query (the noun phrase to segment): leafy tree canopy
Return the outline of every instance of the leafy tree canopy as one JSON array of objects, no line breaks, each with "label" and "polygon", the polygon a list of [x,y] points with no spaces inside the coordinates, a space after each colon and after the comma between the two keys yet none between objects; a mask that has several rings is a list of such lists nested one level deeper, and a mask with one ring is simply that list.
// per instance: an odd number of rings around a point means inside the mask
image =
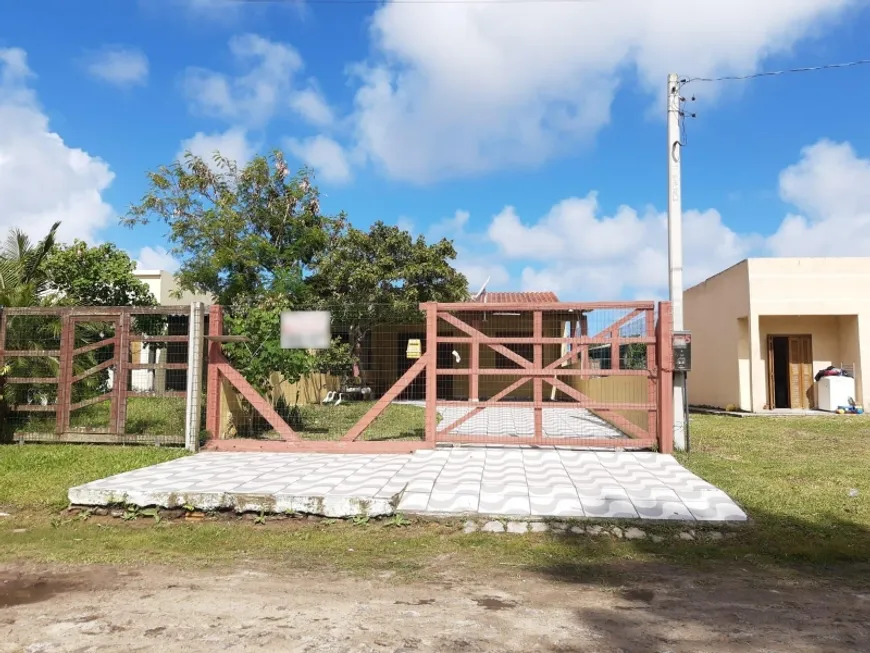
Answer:
[{"label": "leafy tree canopy", "polygon": [[425,302],[451,302],[465,300],[468,295],[467,279],[450,264],[457,257],[453,243],[445,239],[429,245],[422,235],[415,239],[406,231],[379,221],[373,224],[367,232],[347,226],[318,263],[309,282],[320,307],[330,310],[334,324],[347,325],[349,342],[355,361],[354,375],[362,375],[359,365],[362,341],[372,328],[385,323],[414,323],[420,320],[419,304]]},{"label": "leafy tree canopy", "polygon": [[421,236],[414,238],[406,231],[379,221],[373,224],[367,232],[350,227],[345,228],[316,265],[310,283],[313,293],[323,307],[332,311],[339,321],[348,324],[352,323],[414,320],[419,319],[418,304],[431,301],[444,302],[462,301],[468,297],[467,279],[450,264],[457,256],[452,242],[446,239],[430,244]]},{"label": "leafy tree canopy", "polygon": [[166,224],[173,251],[183,261],[177,276],[181,289],[212,294],[223,305],[256,303],[266,296],[302,298],[306,290],[304,280],[311,266],[329,245],[330,239],[343,225],[344,216],[321,216],[317,191],[305,170],[294,177],[289,175],[283,155],[276,150],[270,157],[258,156],[243,167],[216,153],[213,166],[200,157],[187,153],[184,160],[149,173],[150,188],[138,205],[132,206],[123,222],[130,226],[158,220]]},{"label": "leafy tree canopy", "polygon": [[84,242],[77,240],[71,245],[56,245],[45,258],[44,265],[48,288],[56,294],[57,303],[68,305],[101,306],[153,306],[156,302],[147,285],[134,276],[135,264],[126,253],[110,243],[91,247]]}]

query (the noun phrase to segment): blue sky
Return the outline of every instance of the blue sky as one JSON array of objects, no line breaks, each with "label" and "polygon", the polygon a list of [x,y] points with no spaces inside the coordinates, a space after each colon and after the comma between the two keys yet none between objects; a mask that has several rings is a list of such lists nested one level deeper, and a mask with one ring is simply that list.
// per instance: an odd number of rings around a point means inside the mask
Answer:
[{"label": "blue sky", "polygon": [[[186,147],[205,155],[215,147],[240,159],[280,146],[298,163],[315,167],[326,212],[345,210],[358,227],[381,219],[433,237],[453,237],[460,252],[458,264],[476,287],[489,276],[491,289],[553,290],[565,299],[659,298],[666,295],[664,94],[666,73],[711,77],[869,58],[870,3],[866,0],[709,0],[595,0],[580,2],[342,4],[244,3],[209,0],[63,1],[5,2],[0,10],[0,227],[43,233],[55,218],[63,221],[63,237],[115,242],[148,267],[173,267],[160,225],[130,230],[118,227],[118,216],[145,191],[145,171],[173,160]],[[870,256],[870,65],[742,82],[689,84],[683,94],[696,96],[683,160],[687,282],[694,283],[748,256]]]}]

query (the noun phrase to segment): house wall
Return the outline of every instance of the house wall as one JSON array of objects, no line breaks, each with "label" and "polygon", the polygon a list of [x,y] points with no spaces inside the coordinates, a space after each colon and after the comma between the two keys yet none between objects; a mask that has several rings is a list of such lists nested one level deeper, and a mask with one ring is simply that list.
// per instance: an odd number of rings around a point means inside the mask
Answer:
[{"label": "house wall", "polygon": [[[684,294],[684,326],[692,335],[692,370],[688,376],[687,389],[691,405],[725,407],[731,405],[746,410],[750,410],[750,396],[748,388],[751,337],[748,319],[750,313],[748,263],[744,261],[687,290]],[[747,385],[742,389],[741,374],[746,374]]]},{"label": "house wall", "polygon": [[[769,336],[810,335],[812,339],[813,373],[830,365],[840,365],[842,353],[840,336],[841,332],[840,318],[836,316],[760,316],[759,321],[759,336],[761,345],[757,365],[763,370],[765,385],[761,388],[764,392],[764,397],[754,399],[762,402],[762,407],[768,403],[767,386],[766,382],[769,377],[767,342]],[[814,397],[811,404],[815,405]]]},{"label": "house wall", "polygon": [[135,270],[134,276],[147,285],[160,306],[173,306],[188,305],[198,300],[209,306],[214,303],[213,298],[209,295],[184,291],[178,299],[171,294],[178,288],[174,275],[164,270]]},{"label": "house wall", "polygon": [[[605,403],[647,403],[649,382],[648,377],[634,376],[614,376],[585,379],[575,376],[573,385],[578,391],[595,401]],[[605,420],[613,413],[620,415],[638,427],[647,430],[649,426],[649,415],[647,411],[614,411],[599,413],[599,417]],[[574,366],[579,369],[579,363]]]},{"label": "house wall", "polygon": [[[778,316],[790,316],[802,320],[816,316],[835,316],[832,321],[819,321],[811,324],[818,329],[818,336],[813,332],[814,374],[820,366],[855,362],[856,366],[856,399],[866,406],[870,401],[863,380],[863,370],[870,370],[870,297],[865,290],[870,284],[870,258],[769,258],[748,260],[751,294],[752,320],[758,321],[758,334],[757,351],[753,351],[753,359],[762,363],[752,366],[751,377],[753,411],[762,410],[767,401],[766,350],[766,337],[762,337],[761,320]],[[817,354],[817,336],[819,341]]]},{"label": "house wall", "polygon": [[[425,323],[413,325],[390,325],[379,327],[372,332],[372,367],[366,371],[366,378],[375,393],[379,395],[387,391],[399,377],[398,366],[399,336],[425,338]],[[532,314],[527,312],[516,316],[503,316],[487,314],[485,321],[481,315],[459,313],[456,316],[472,325],[486,335],[494,337],[512,335],[519,337],[533,337]],[[513,383],[517,376],[506,375],[480,375],[479,380],[479,399],[486,399],[495,395]],[[543,331],[546,337],[558,337],[562,335],[565,316],[544,313]],[[465,375],[453,376],[453,388],[449,398],[439,391],[439,397],[460,400],[469,399],[469,377]],[[471,347],[467,344],[457,343],[450,347],[460,355],[460,361],[451,360],[451,367],[455,369],[466,369],[470,367]],[[484,369],[495,369],[497,362],[497,354],[490,346],[480,345],[479,368]],[[542,354],[545,366],[561,357],[561,347],[557,345],[544,345]],[[532,401],[533,397],[532,382],[528,382],[509,395],[511,399]],[[439,336],[465,336],[442,322],[439,326]],[[545,383],[545,399],[549,394]]]}]

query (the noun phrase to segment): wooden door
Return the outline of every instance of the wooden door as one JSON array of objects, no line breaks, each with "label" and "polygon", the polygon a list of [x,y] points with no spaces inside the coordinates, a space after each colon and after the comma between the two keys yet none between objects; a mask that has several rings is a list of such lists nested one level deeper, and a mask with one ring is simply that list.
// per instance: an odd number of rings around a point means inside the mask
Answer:
[{"label": "wooden door", "polygon": [[810,409],[810,394],[813,382],[811,336],[790,336],[789,341],[789,381],[790,403],[792,409]]}]

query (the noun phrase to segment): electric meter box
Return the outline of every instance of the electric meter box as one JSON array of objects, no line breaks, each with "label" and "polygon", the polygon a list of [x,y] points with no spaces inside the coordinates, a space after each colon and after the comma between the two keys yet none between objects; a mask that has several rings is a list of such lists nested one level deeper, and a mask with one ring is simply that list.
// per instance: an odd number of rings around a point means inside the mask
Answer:
[{"label": "electric meter box", "polygon": [[686,331],[673,332],[673,361],[674,371],[681,372],[687,372],[691,371],[691,333]]}]

